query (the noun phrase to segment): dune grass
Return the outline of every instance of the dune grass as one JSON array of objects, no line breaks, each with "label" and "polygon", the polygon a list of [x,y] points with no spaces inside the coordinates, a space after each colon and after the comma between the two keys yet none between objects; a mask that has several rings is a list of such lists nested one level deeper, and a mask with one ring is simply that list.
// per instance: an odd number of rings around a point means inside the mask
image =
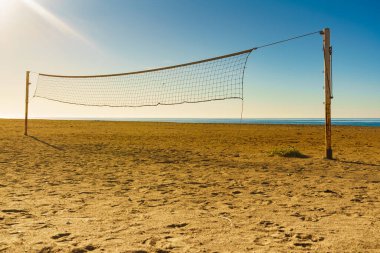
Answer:
[{"label": "dune grass", "polygon": [[270,152],[270,156],[291,157],[289,158],[308,158],[308,156],[304,154],[303,154],[298,150],[294,147],[290,146],[288,147],[286,147],[276,148]]}]

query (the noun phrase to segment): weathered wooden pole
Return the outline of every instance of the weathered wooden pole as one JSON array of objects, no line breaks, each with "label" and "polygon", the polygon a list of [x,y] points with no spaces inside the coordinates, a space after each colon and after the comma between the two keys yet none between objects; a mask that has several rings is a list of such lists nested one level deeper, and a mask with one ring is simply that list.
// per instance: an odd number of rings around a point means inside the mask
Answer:
[{"label": "weathered wooden pole", "polygon": [[323,40],[324,62],[324,68],[325,84],[324,88],[325,92],[325,133],[326,155],[326,159],[333,159],[331,140],[331,97],[332,99],[331,92],[331,57],[332,49],[330,45],[330,29],[326,27],[323,31]]},{"label": "weathered wooden pole", "polygon": [[28,135],[28,111],[29,95],[29,77],[30,71],[26,71],[26,89],[25,106],[25,122],[24,131],[24,135]]}]

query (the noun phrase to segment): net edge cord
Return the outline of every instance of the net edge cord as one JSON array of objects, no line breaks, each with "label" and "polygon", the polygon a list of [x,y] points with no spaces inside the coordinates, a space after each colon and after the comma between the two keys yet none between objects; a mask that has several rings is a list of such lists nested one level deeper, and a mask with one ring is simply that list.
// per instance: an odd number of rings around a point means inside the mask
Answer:
[{"label": "net edge cord", "polygon": [[101,107],[122,108],[137,108],[146,107],[165,106],[174,105],[189,104],[202,103],[207,102],[218,101],[234,99],[238,99],[243,100],[243,98],[241,97],[232,97],[220,98],[203,100],[195,101],[185,101],[173,103],[159,103],[155,104],[135,105],[137,106],[129,105],[111,105],[101,104],[103,105],[87,104],[81,103],[69,102],[56,99],[53,99],[41,96],[36,95],[32,97],[40,98],[48,100],[67,104],[94,107]]}]

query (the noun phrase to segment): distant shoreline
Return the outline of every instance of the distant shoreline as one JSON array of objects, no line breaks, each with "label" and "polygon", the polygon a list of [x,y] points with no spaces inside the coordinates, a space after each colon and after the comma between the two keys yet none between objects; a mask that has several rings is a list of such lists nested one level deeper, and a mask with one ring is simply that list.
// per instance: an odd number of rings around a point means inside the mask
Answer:
[{"label": "distant shoreline", "polygon": [[[242,120],[239,118],[87,118],[77,117],[79,118],[71,117],[62,117],[50,118],[46,118],[31,118],[31,120],[68,120],[91,121],[133,122],[154,122],[177,123],[193,123],[216,124],[247,124],[270,125],[306,125],[315,126],[324,125],[324,118],[265,118],[243,118]],[[332,124],[336,126],[363,126],[380,127],[380,118],[332,118]],[[17,118],[21,121],[23,119]]]}]

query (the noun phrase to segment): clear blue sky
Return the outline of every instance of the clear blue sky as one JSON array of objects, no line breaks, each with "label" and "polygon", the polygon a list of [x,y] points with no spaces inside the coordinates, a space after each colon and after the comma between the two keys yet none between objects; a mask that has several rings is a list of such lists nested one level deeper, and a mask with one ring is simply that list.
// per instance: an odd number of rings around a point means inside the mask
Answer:
[{"label": "clear blue sky", "polygon": [[[380,17],[378,13],[380,1],[321,1],[300,1],[273,0],[265,1],[213,0],[46,0],[0,0],[0,117],[22,117],[23,111],[25,70],[58,74],[96,74],[125,72],[182,63],[216,56],[246,49],[300,34],[316,31],[328,26],[331,30],[332,44],[334,49],[333,70],[334,88],[333,117],[380,117]],[[307,118],[324,116],[322,36],[315,35],[306,38],[253,52],[248,61],[245,82],[244,117],[302,117]],[[173,108],[123,109],[105,109],[76,107],[34,99],[31,103],[31,116],[59,116],[170,117],[240,117],[240,101],[217,102],[209,104],[177,106]],[[43,7],[51,16],[32,8],[33,3]]]}]

